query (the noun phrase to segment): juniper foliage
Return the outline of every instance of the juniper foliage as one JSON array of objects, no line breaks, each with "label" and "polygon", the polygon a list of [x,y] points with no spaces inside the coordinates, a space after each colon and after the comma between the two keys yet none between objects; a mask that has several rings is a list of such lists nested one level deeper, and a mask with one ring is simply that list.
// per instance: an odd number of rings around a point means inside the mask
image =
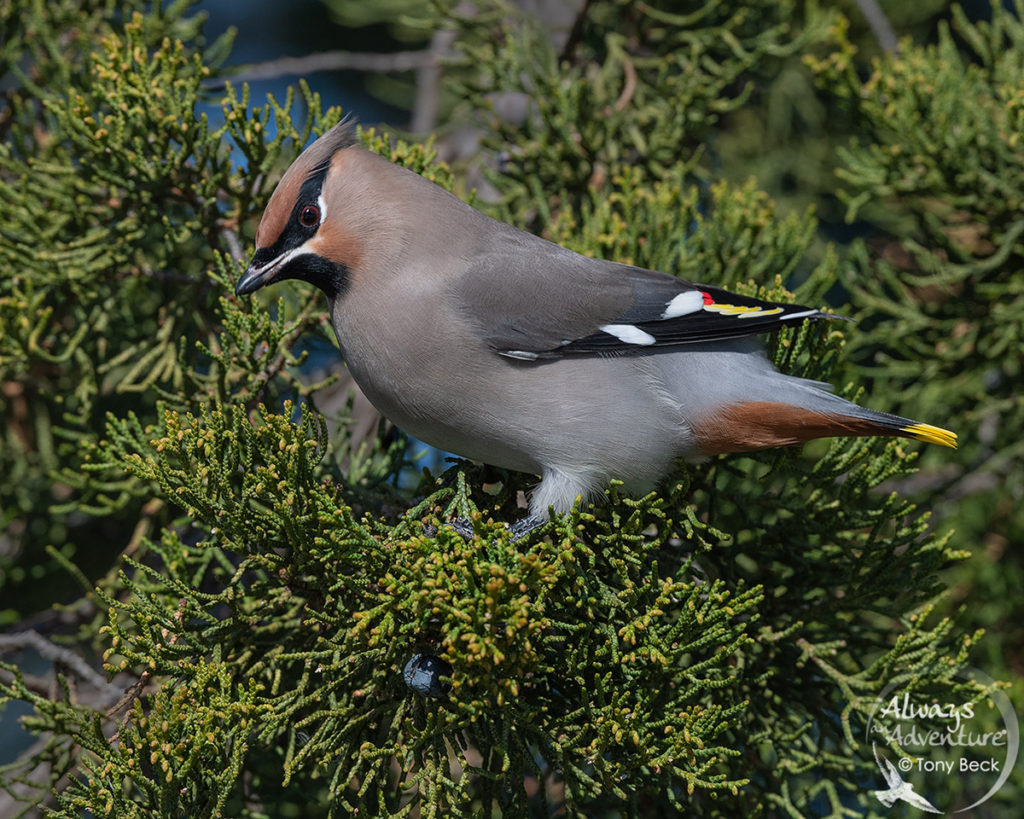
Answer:
[{"label": "juniper foliage", "polygon": [[[897,411],[915,414],[938,405],[970,430],[956,456],[930,470],[935,477],[927,489],[959,500],[943,512],[943,522],[956,528],[961,543],[985,547],[988,558],[957,572],[961,598],[973,600],[970,615],[975,622],[997,623],[996,638],[987,642],[990,666],[1019,672],[1024,633],[1019,591],[1024,583],[1019,544],[1024,541],[1024,476],[1022,472],[1024,413],[1019,384],[1024,370],[1024,263],[1021,144],[1024,121],[1024,4],[1013,2],[1006,10],[995,8],[990,21],[972,23],[958,6],[933,45],[904,44],[900,58],[877,59],[864,79],[854,69],[854,50],[844,30],[836,30],[833,57],[814,66],[824,87],[846,102],[864,128],[865,137],[841,151],[840,194],[848,205],[848,218],[869,221],[878,227],[877,239],[855,245],[846,278],[854,307],[865,328],[850,351],[862,375],[893,387]],[[1014,601],[997,612],[986,600]]]},{"label": "juniper foliage", "polygon": [[[530,478],[462,463],[399,496],[393,479],[408,465],[402,442],[381,436],[374,450],[352,460],[347,426],[316,411],[331,379],[310,370],[304,344],[331,336],[318,296],[299,285],[244,301],[230,295],[261,208],[278,176],[308,140],[339,119],[306,85],[282,102],[253,105],[246,90],[226,89],[218,129],[198,114],[227,43],[205,48],[187,4],[79,7],[25,2],[0,6],[3,24],[27,34],[6,40],[3,67],[12,73],[0,166],[0,254],[15,273],[0,284],[0,359],[5,419],[3,495],[9,542],[34,559],[47,543],[49,559],[82,579],[95,616],[82,607],[77,645],[100,651],[114,691],[85,702],[67,674],[55,694],[39,690],[16,664],[2,663],[0,702],[28,702],[42,744],[2,771],[5,787],[28,807],[45,801],[58,816],[473,815],[882,815],[869,790],[878,773],[862,732],[879,692],[895,681],[941,701],[987,702],[984,687],[955,676],[980,636],[933,612],[947,567],[969,556],[891,485],[914,474],[919,444],[858,438],[683,466],[656,493],[631,499],[612,484],[605,503],[579,508],[517,542],[506,531]],[[824,46],[828,18],[784,4],[708,4],[699,12],[595,1],[570,51],[560,58],[541,29],[504,4],[482,3],[473,15],[439,5],[460,26],[475,74],[454,65],[464,97],[519,89],[536,101],[535,115],[518,125],[495,122],[487,143],[507,156],[492,180],[502,197],[492,211],[583,253],[661,269],[761,296],[821,303],[844,269],[836,252],[808,261],[816,226],[813,212],[782,213],[756,185],[718,181],[709,142],[720,113],[748,104],[747,90],[777,58]],[[769,355],[786,372],[838,382],[843,395],[865,399],[843,374],[847,327],[822,321],[769,339]],[[434,160],[432,144],[410,144],[367,129],[359,133],[366,146],[451,188],[458,177]],[[416,652],[439,656],[453,668],[446,697],[424,698],[406,687],[401,670]],[[96,583],[82,578],[66,555],[101,532],[124,550]],[[469,540],[442,525],[457,514],[473,521]],[[61,53],[54,47],[72,19],[82,37]],[[888,391],[879,377],[872,401],[887,407]]]}]

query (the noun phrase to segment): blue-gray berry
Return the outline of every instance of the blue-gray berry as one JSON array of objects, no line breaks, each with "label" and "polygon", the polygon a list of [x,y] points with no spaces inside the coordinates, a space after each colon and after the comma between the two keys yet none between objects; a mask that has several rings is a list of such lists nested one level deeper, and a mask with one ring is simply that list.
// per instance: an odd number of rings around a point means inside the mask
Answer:
[{"label": "blue-gray berry", "polygon": [[404,668],[403,675],[406,685],[415,692],[423,696],[436,698],[445,697],[450,689],[450,684],[441,682],[441,677],[451,678],[453,669],[449,664],[437,656],[420,654],[415,654],[408,662]]}]

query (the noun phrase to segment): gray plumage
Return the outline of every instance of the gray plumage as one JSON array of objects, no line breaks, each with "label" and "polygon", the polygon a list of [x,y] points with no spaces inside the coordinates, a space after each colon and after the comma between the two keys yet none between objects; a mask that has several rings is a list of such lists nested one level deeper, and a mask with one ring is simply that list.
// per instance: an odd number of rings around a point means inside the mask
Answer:
[{"label": "gray plumage", "polygon": [[864,409],[831,394],[829,386],[776,372],[750,336],[825,314],[806,307],[767,302],[684,281],[663,273],[590,259],[485,216],[427,180],[362,148],[344,123],[310,146],[286,172],[268,205],[257,234],[257,254],[235,290],[240,295],[286,277],[309,280],[327,292],[334,328],[351,374],[374,405],[405,432],[436,447],[474,460],[542,476],[529,504],[532,515],[545,520],[549,508],[565,513],[579,495],[591,497],[615,477],[637,493],[653,488],[675,459],[782,445],[830,435],[897,435],[955,446],[954,434],[906,419]]}]

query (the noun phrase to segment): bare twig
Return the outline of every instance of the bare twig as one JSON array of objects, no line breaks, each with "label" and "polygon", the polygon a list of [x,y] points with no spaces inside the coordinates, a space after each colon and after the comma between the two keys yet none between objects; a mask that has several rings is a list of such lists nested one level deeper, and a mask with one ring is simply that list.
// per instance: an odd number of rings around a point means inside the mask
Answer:
[{"label": "bare twig", "polygon": [[[106,717],[114,719],[120,714],[127,712],[142,695],[151,677],[150,672],[144,671],[136,683],[129,687],[121,698],[106,711]],[[117,730],[110,737],[110,742],[114,743],[119,739],[121,730],[128,722],[130,715],[126,714],[125,720],[119,724]]]},{"label": "bare twig", "polygon": [[626,78],[623,90],[613,106],[615,111],[620,112],[627,106],[634,94],[637,86],[637,74],[632,61],[627,59],[624,64]]},{"label": "bare twig", "polygon": [[441,63],[443,58],[449,54],[455,39],[455,31],[448,29],[440,29],[433,33],[428,53],[431,59],[417,69],[417,88],[412,115],[411,132],[419,134],[429,133],[436,127],[442,80]]},{"label": "bare twig", "polygon": [[224,227],[221,231],[221,235],[226,245],[228,246],[230,254],[234,260],[244,260],[244,252],[238,236],[236,232],[230,228]]},{"label": "bare twig", "polygon": [[[44,676],[31,674],[25,672],[21,672],[20,678],[26,689],[44,698],[50,698],[52,688],[51,681],[48,675]],[[0,684],[6,685],[10,686],[16,678],[14,673],[0,668]],[[0,812],[0,816],[5,815]]]},{"label": "bare twig", "polygon": [[251,63],[237,67],[228,79],[240,82],[248,82],[293,75],[306,76],[310,74],[325,71],[348,70],[382,73],[417,70],[432,65],[437,59],[432,50],[405,51],[389,53],[369,53],[342,51],[338,50],[318,53],[300,57],[285,57],[261,63]]},{"label": "bare twig", "polygon": [[82,657],[70,650],[56,645],[36,631],[29,630],[10,634],[0,635],[0,650],[31,648],[45,658],[63,665],[84,681],[100,689],[108,686],[106,678],[89,665]]},{"label": "bare twig", "polygon": [[898,39],[891,25],[877,0],[857,0],[857,5],[868,23],[881,47],[885,52],[892,53],[898,51]]}]

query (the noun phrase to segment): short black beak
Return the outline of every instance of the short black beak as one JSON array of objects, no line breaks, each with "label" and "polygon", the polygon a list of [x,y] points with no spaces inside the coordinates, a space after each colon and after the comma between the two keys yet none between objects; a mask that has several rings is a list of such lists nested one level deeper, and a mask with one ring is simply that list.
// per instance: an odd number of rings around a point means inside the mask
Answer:
[{"label": "short black beak", "polygon": [[248,267],[236,284],[235,295],[247,295],[275,282],[288,279],[300,279],[318,287],[332,299],[339,297],[346,289],[348,282],[348,269],[344,264],[333,262],[302,246],[278,253],[275,257],[273,248],[258,249]]},{"label": "short black beak", "polygon": [[263,286],[262,275],[263,271],[257,268],[249,267],[238,281],[235,288],[235,296],[241,296],[254,292]]},{"label": "short black beak", "polygon": [[238,296],[250,294],[270,283],[278,266],[273,260],[257,263],[258,252],[247,269],[236,284],[235,293]]}]

